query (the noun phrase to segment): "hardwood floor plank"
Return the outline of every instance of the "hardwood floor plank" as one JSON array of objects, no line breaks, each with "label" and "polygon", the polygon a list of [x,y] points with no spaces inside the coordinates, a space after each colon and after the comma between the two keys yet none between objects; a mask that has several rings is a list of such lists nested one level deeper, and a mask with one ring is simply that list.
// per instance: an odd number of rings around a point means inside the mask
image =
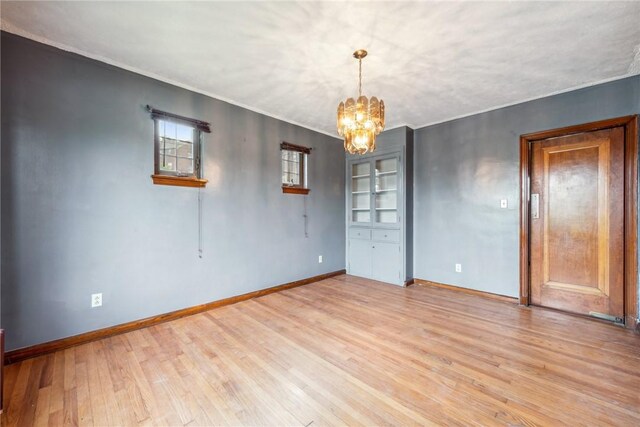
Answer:
[{"label": "hardwood floor plank", "polygon": [[76,378],[77,390],[78,424],[81,425],[93,425],[93,418],[91,404],[91,399],[89,395],[89,375],[87,369],[87,365],[86,361],[88,356],[87,354],[88,346],[84,345],[76,348]]},{"label": "hardwood floor plank", "polygon": [[[290,413],[278,400],[273,397],[273,392],[269,386],[269,379],[261,369],[253,364],[242,351],[234,346],[227,338],[221,328],[215,328],[212,339],[202,340],[198,338],[194,340],[201,347],[210,349],[231,372],[236,379],[235,384],[235,390],[245,403],[243,406],[253,405],[260,413],[254,422],[261,425],[268,425],[274,423],[281,425],[305,425],[304,420],[297,419],[294,414]],[[205,317],[200,320],[206,321]]]},{"label": "hardwood floor plank", "polygon": [[[35,359],[28,360],[18,366],[12,365],[9,371],[13,371],[15,380],[12,383],[12,388],[4,390],[4,395],[6,400],[4,403],[4,411],[2,415],[2,421],[8,425],[17,425],[18,420],[21,410],[21,406],[25,405],[25,396],[28,385],[29,376]],[[9,384],[5,382],[5,387],[9,387]]]},{"label": "hardwood floor plank", "polygon": [[[452,365],[455,361],[456,367],[456,371],[460,371],[458,361],[455,359],[456,355],[455,349],[449,349],[445,352],[446,356],[438,356],[435,360],[441,359],[447,363],[441,368],[439,368],[439,373],[441,374],[450,369],[447,365]],[[472,369],[469,378],[473,383],[483,379],[481,373],[471,365],[467,366]],[[392,342],[394,346],[398,346],[398,344],[393,342],[395,336],[401,336],[403,332],[400,330],[395,332],[377,345],[384,346],[384,343]],[[421,356],[420,355],[412,354],[410,346],[403,349],[401,354],[405,354],[409,360],[414,361]],[[508,389],[507,384],[498,384],[499,389],[504,393]],[[424,342],[431,342],[429,351],[433,351],[433,336],[428,340],[424,340]],[[349,311],[352,322],[357,316],[354,310]],[[366,325],[359,325],[358,330],[365,331],[369,329]],[[491,380],[491,372],[487,371],[489,373],[489,377],[484,379],[484,381]],[[420,342],[414,339],[411,339],[411,343]],[[463,348],[468,348],[468,346],[458,346],[458,349]],[[513,378],[513,373],[509,373],[508,376]],[[569,422],[576,418],[570,418],[566,421]],[[581,412],[577,412],[574,416],[579,416]],[[499,370],[498,369],[494,369],[493,373]],[[387,325],[390,320],[387,318]],[[567,415],[571,416],[571,412]],[[346,310],[341,311],[346,312]]]},{"label": "hardwood floor plank", "polygon": [[259,368],[266,386],[270,392],[289,412],[295,416],[302,425],[307,425],[311,422],[322,425],[333,425],[342,424],[346,422],[334,415],[332,411],[326,411],[315,402],[299,384],[292,380],[291,375],[282,375],[277,366],[277,359],[270,359],[261,349],[262,345],[256,346],[255,340],[247,341],[243,339],[247,336],[238,332],[236,327],[226,327],[227,323],[218,321],[217,325],[227,341],[231,342],[236,351],[243,352],[249,360]]},{"label": "hardwood floor plank", "polygon": [[92,421],[94,425],[108,425],[107,411],[114,410],[117,408],[109,409],[105,402],[105,397],[102,393],[100,378],[98,371],[98,365],[101,354],[100,350],[101,346],[99,342],[93,342],[80,346],[86,348],[87,352],[92,355],[87,358],[87,362],[86,366],[88,375],[88,395],[90,399],[92,414]]},{"label": "hardwood floor plank", "polygon": [[[487,348],[491,350],[492,336],[490,336],[485,339],[478,340],[476,330],[472,330],[469,335],[469,336],[473,337],[473,340],[469,340],[465,342],[461,342],[457,343],[458,348],[463,347],[473,346],[476,340],[478,345],[483,345]],[[451,339],[452,336],[464,337],[466,332],[453,332],[459,330],[455,326],[450,324],[450,322],[445,322],[442,330],[440,335],[447,338],[445,339]],[[536,375],[548,375],[548,373],[545,366],[537,366],[536,364],[529,361],[529,362],[525,367],[521,366],[518,368],[525,369],[532,369]],[[633,393],[631,400],[627,399],[628,404],[633,408],[637,407],[638,403],[637,399],[638,397],[637,393]],[[516,359],[521,355],[517,352],[513,353],[513,352],[504,357],[504,360],[512,362],[511,358],[512,359]],[[610,409],[615,410],[622,410],[615,405],[610,405],[605,403]],[[574,375],[579,376],[583,376],[580,370],[576,370]],[[618,381],[622,380],[622,381],[626,380],[624,376],[618,375]],[[561,377],[559,379],[551,378],[555,381],[549,381],[552,383],[559,380],[561,381],[565,378]],[[590,389],[586,386],[585,391],[587,394],[590,393]],[[548,359],[540,359],[542,360],[546,360],[548,364],[551,363],[551,359],[547,358]],[[600,401],[593,399],[590,401],[597,404]],[[580,416],[583,412],[577,411],[576,416]],[[575,384],[568,384],[573,388],[577,386]],[[535,380],[537,377],[531,377],[529,378]],[[348,302],[348,297],[340,300],[347,300]],[[635,413],[635,409],[632,409],[632,412]],[[584,398],[584,396],[577,396],[581,398]],[[581,387],[579,383],[577,387]],[[420,320],[417,318],[416,322]],[[630,390],[634,390],[631,387]],[[350,317],[353,318],[353,315]]]},{"label": "hardwood floor plank", "polygon": [[79,426],[78,417],[78,411],[77,388],[72,388],[64,391],[64,397],[63,422],[65,426]]},{"label": "hardwood floor plank", "polygon": [[36,426],[47,426],[49,418],[49,405],[51,393],[51,386],[46,386],[39,389],[38,392],[36,408],[34,423],[32,423]]},{"label": "hardwood floor plank", "polygon": [[[431,375],[431,370],[423,371],[415,368],[407,370],[405,365],[412,362],[403,354],[390,347],[385,347],[378,337],[368,337],[373,339],[358,340],[352,333],[341,334],[338,326],[330,324],[330,319],[317,319],[317,323],[312,340],[301,343],[305,347],[312,347],[317,340],[323,346],[334,347],[341,344],[332,343],[334,336],[344,344],[351,343],[356,345],[352,348],[347,347],[347,351],[352,356],[346,361],[332,361],[339,366],[344,364],[349,365],[349,372],[360,372],[361,379],[371,378],[381,381],[372,382],[368,380],[374,387],[381,388],[395,386],[394,395],[398,398],[402,397],[405,405],[412,406],[418,401],[423,408],[427,400],[438,395],[438,389],[457,389],[461,393],[464,387],[455,379],[441,375],[442,371],[437,375]],[[477,406],[472,414],[468,414],[465,423],[481,420],[483,406],[477,402]],[[447,406],[443,401],[436,399],[435,406],[429,410],[436,413]],[[386,373],[372,376],[367,370],[363,370],[362,366],[373,366],[377,371]],[[494,412],[488,408],[484,416],[492,417]],[[368,342],[375,342],[375,348],[369,348]],[[277,312],[271,312],[269,316],[277,316]],[[456,418],[461,418],[462,414],[459,410]],[[466,399],[473,397],[462,395]],[[375,351],[377,355],[373,356]]]},{"label": "hardwood floor plank", "polygon": [[[330,347],[323,347],[315,351],[309,350],[309,346],[313,346],[316,342],[312,339],[318,337],[304,338],[308,335],[304,334],[293,336],[286,333],[280,335],[288,347],[297,349],[305,356],[307,360],[311,360],[317,367],[322,366],[327,368],[327,374],[339,377],[344,377],[348,382],[349,387],[357,394],[367,396],[367,399],[376,401],[376,405],[387,406],[386,411],[398,410],[410,417],[411,423],[419,423],[425,425],[433,424],[436,422],[419,413],[415,413],[412,409],[401,405],[395,399],[391,399],[378,388],[370,386],[366,381],[363,381],[360,375],[353,375],[353,372],[347,372],[342,369],[342,365],[349,357],[346,351],[347,347],[339,345],[334,345]],[[261,317],[257,317],[259,310],[252,312],[252,316],[247,318],[248,321],[257,322],[264,322],[266,326],[273,320],[273,316]],[[287,327],[277,326],[280,330]],[[431,408],[437,410],[436,405]]]},{"label": "hardwood floor plank", "polygon": [[[64,405],[64,357],[65,353],[62,351],[54,354],[53,369],[51,385],[52,389],[49,407],[49,414],[58,414],[62,417]],[[33,360],[39,360],[37,358]]]},{"label": "hardwood floor plank", "polygon": [[640,425],[640,336],[607,324],[544,309],[524,307],[440,288],[415,286],[403,288],[345,275],[283,291],[8,365],[5,374],[5,411],[1,419],[3,426],[56,425],[104,426],[135,425],[485,425]]},{"label": "hardwood floor plank", "polygon": [[40,379],[45,362],[45,360],[41,358],[35,360],[30,370],[22,403],[20,407],[20,412],[17,421],[18,425],[33,425],[35,418],[35,416]]}]

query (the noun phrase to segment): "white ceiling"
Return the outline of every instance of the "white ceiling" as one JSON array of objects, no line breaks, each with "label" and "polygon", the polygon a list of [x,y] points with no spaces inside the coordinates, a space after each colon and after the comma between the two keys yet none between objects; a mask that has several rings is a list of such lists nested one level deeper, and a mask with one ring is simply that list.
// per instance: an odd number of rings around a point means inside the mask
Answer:
[{"label": "white ceiling", "polygon": [[357,94],[357,63],[350,54],[360,47],[370,51],[363,64],[363,92],[383,98],[387,107],[387,129],[407,124],[413,128],[640,72],[640,2],[579,2],[563,3],[517,2],[502,3],[452,2],[153,2],[1,2],[2,29],[175,84],[294,123],[335,135],[335,111],[339,100]]}]

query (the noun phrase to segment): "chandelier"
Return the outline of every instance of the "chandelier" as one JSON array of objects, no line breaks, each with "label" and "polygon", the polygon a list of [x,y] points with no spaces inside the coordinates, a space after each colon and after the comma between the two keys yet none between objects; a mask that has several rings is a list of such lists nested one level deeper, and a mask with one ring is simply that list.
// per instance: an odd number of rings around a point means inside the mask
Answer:
[{"label": "chandelier", "polygon": [[344,102],[340,102],[337,113],[337,124],[338,134],[344,138],[344,148],[351,154],[365,154],[369,152],[373,152],[376,148],[375,141],[376,136],[384,129],[385,123],[385,111],[384,102],[374,97],[368,98],[362,95],[362,59],[367,56],[367,51],[362,49],[354,52],[353,55],[359,62],[359,95],[357,101],[350,97]]}]

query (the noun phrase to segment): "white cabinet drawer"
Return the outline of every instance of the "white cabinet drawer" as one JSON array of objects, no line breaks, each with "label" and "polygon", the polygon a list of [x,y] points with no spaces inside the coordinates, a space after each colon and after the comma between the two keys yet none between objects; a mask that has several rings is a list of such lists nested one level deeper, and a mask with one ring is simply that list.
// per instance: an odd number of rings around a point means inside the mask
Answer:
[{"label": "white cabinet drawer", "polygon": [[350,229],[349,230],[349,238],[352,239],[367,240],[371,240],[371,230],[369,229],[356,228],[352,228]]},{"label": "white cabinet drawer", "polygon": [[388,242],[399,243],[400,239],[400,234],[399,230],[373,230],[373,240],[375,241]]}]

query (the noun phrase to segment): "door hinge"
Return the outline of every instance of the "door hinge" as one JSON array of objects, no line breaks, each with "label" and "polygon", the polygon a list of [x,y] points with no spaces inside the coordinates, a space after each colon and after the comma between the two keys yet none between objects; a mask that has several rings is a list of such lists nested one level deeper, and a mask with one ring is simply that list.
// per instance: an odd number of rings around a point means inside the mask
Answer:
[{"label": "door hinge", "polygon": [[610,321],[617,324],[624,324],[624,319],[621,317],[619,317],[607,314],[592,311],[588,313],[590,316],[604,320]]}]

